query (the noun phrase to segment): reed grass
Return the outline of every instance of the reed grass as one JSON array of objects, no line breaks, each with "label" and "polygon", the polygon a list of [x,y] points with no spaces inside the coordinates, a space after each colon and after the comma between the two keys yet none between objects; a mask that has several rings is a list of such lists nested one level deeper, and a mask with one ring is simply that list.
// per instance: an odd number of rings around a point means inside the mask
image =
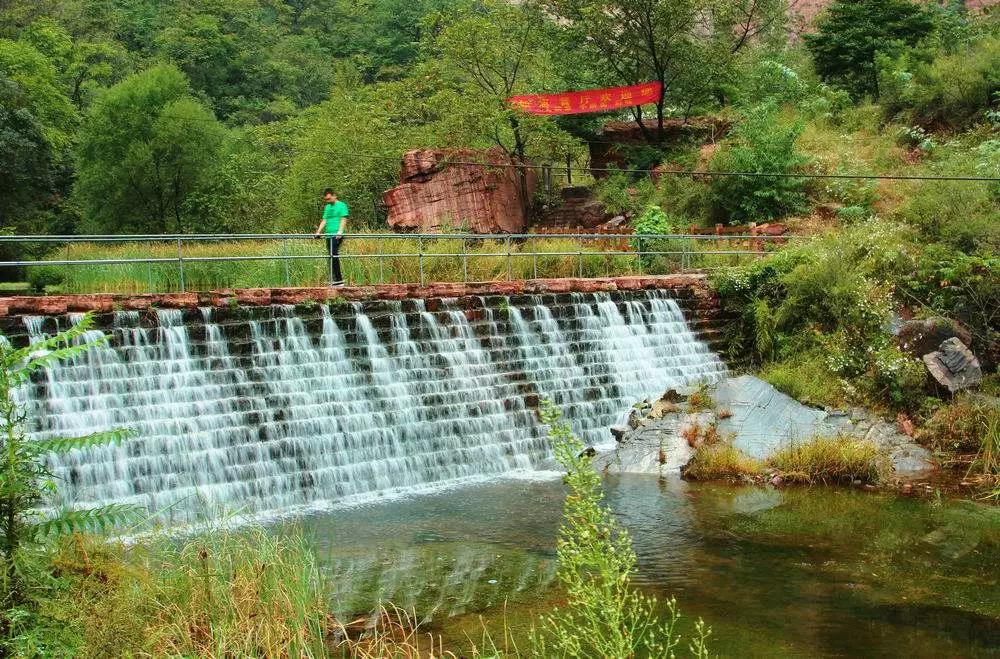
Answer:
[{"label": "reed grass", "polygon": [[[642,274],[669,274],[682,269],[731,265],[747,256],[714,254],[727,246],[709,241],[690,241],[687,259],[683,263],[679,253],[640,259],[627,251],[630,236],[611,236],[595,241],[544,235],[519,241],[493,237],[463,239],[444,236],[437,238],[347,238],[341,249],[341,264],[346,280],[352,284],[482,281],[542,278],[622,276]],[[327,286],[329,282],[329,263],[324,240],[289,239],[277,240],[212,241],[182,244],[184,290],[209,290],[230,288]],[[182,289],[177,244],[170,242],[137,243],[77,243],[50,253],[47,260],[172,259],[163,263],[146,263],[32,266],[27,275],[37,292],[90,293],[176,292]],[[197,261],[212,257],[245,257],[242,261]],[[293,257],[285,261],[268,257]],[[469,252],[467,257],[451,255]],[[643,249],[658,249],[651,244]]]},{"label": "reed grass", "polygon": [[748,456],[728,442],[721,441],[714,443],[706,443],[699,446],[690,462],[684,468],[683,473],[684,477],[692,480],[705,481],[727,481],[742,482],[751,481],[760,476],[763,470],[763,465],[758,461]]},{"label": "reed grass", "polygon": [[806,442],[791,445],[776,452],[768,461],[768,465],[777,470],[785,481],[808,484],[850,483],[857,481],[868,484],[877,484],[885,480],[892,468],[887,456],[872,442],[860,439],[838,436],[834,437],[815,437]]},{"label": "reed grass", "polygon": [[280,657],[328,657],[329,643],[337,624],[328,613],[328,591],[308,542],[296,535],[278,537],[258,528],[235,532],[221,530],[179,543],[164,541],[131,547],[76,536],[59,548],[52,565],[69,585],[61,594],[43,602],[43,614],[61,621],[77,640],[74,656],[178,656],[201,657],[241,656]]}]

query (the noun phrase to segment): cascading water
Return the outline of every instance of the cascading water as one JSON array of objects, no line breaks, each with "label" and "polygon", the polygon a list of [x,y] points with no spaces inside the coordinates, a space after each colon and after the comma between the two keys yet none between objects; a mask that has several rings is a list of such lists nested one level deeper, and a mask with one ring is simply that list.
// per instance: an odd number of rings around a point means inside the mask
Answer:
[{"label": "cascading water", "polygon": [[[59,492],[68,505],[135,502],[166,518],[186,519],[220,506],[254,513],[366,498],[486,478],[535,467],[550,449],[532,406],[541,397],[551,397],[588,443],[605,442],[608,429],[635,401],[677,385],[723,376],[726,367],[689,330],[679,305],[661,292],[630,295],[588,294],[479,298],[471,308],[467,301],[353,303],[328,306],[179,311],[117,312],[106,321],[109,343],[43,372],[20,395],[29,406],[30,432],[37,437],[84,434],[119,427],[134,428],[135,436],[116,446],[103,446],[53,457],[53,471],[62,481]],[[55,320],[29,316],[23,320],[29,338],[40,339],[57,331]]]}]

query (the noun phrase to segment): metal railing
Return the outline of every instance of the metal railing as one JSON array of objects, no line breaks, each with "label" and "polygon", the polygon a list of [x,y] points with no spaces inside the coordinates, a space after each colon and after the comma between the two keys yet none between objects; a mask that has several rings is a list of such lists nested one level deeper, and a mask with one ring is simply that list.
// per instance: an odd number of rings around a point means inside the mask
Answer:
[{"label": "metal railing", "polygon": [[[571,233],[563,234],[424,234],[355,233],[344,235],[344,249],[339,256],[342,265],[377,262],[377,271],[364,269],[347,283],[374,284],[388,283],[387,261],[416,260],[419,284],[425,285],[427,265],[431,259],[460,259],[462,264],[462,282],[469,282],[470,263],[477,259],[502,257],[506,262],[505,278],[512,281],[514,259],[532,258],[531,278],[539,278],[539,259],[547,257],[575,257],[576,263],[570,276],[584,277],[584,260],[596,257],[631,257],[633,272],[616,274],[667,274],[663,272],[648,272],[656,257],[665,258],[675,272],[710,269],[709,257],[758,258],[795,236],[747,235]],[[306,246],[305,253],[295,253],[289,246],[316,241],[314,234],[173,234],[133,235],[0,235],[0,248],[9,253],[14,249],[39,255],[34,258],[0,261],[0,268],[31,268],[48,267],[82,268],[98,266],[147,265],[150,292],[153,292],[152,266],[174,265],[177,287],[182,293],[189,288],[185,272],[196,264],[253,262],[278,262],[283,264],[284,285],[293,286],[290,265],[302,261],[329,262],[329,283],[333,284],[332,264],[324,242],[322,250]],[[73,245],[88,245],[90,255],[102,245],[148,245],[152,253],[147,256],[71,258]],[[204,246],[271,241],[282,244],[281,253],[208,255]],[[577,242],[576,249],[553,249],[550,244],[565,240]],[[442,243],[461,244],[461,248],[436,251],[431,246]],[[393,241],[404,242],[404,251],[389,251],[385,246]],[[351,247],[376,245],[374,252],[358,252]],[[170,255],[159,255],[167,244]],[[275,285],[261,282],[260,287]]]}]

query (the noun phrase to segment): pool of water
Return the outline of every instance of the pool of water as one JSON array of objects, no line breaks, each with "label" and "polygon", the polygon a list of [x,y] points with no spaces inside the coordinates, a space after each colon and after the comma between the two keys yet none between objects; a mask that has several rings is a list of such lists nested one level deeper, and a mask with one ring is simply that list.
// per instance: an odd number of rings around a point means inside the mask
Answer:
[{"label": "pool of water", "polygon": [[[925,657],[1000,656],[1000,510],[965,502],[920,500],[841,489],[774,489],[730,487],[637,476],[623,476],[605,480],[607,501],[632,534],[639,561],[636,583],[661,598],[675,595],[687,625],[700,615],[712,628],[712,652],[726,656],[908,656]],[[504,618],[517,634],[524,634],[535,616],[559,602],[561,596],[555,574],[555,542],[565,490],[558,480],[512,480],[495,482],[403,500],[339,510],[297,522],[315,542],[332,584],[335,611],[343,617],[370,611],[380,600],[413,610],[456,651],[468,646],[467,637],[480,638],[483,618],[492,629]]]}]

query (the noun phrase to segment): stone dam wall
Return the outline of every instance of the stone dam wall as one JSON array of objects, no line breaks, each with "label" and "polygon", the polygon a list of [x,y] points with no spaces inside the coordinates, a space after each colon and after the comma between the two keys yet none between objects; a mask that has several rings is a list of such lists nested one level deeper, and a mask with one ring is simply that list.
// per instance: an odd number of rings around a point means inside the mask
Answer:
[{"label": "stone dam wall", "polygon": [[[618,293],[616,299],[624,299],[630,293],[645,291],[660,291],[675,301],[682,310],[692,331],[714,351],[721,353],[724,349],[723,330],[730,319],[723,315],[719,303],[704,274],[680,274],[676,275],[596,278],[572,278],[463,283],[397,284],[327,288],[259,288],[177,293],[129,294],[91,294],[0,297],[0,332],[13,338],[24,333],[23,316],[57,316],[76,313],[94,312],[97,316],[98,327],[111,328],[111,315],[117,311],[149,312],[156,309],[177,309],[191,312],[206,308],[219,309],[225,315],[241,308],[291,305],[302,308],[324,303],[360,302],[364,308],[378,309],[381,302],[405,300],[427,300],[429,309],[439,305],[437,300],[454,298],[457,306],[464,309],[471,320],[481,313],[485,297],[500,296],[519,296],[546,295],[546,302],[553,303],[557,296],[573,293]],[[147,322],[156,323],[147,312]]]},{"label": "stone dam wall", "polygon": [[[125,426],[136,435],[122,443],[52,457],[64,505],[133,503],[174,521],[185,521],[215,507],[237,506],[251,514],[377,497],[534,469],[551,454],[546,433],[535,412],[541,398],[552,398],[586,443],[610,442],[609,427],[619,422],[635,402],[675,387],[723,378],[728,369],[698,336],[712,331],[698,315],[713,308],[702,278],[591,280],[361,289],[235,292],[123,298],[84,296],[9,300],[0,328],[15,346],[42,339],[79,321],[84,310],[95,310],[97,329],[83,341],[105,332],[109,342],[36,374],[17,394],[28,408],[29,433],[36,437],[74,436]],[[393,292],[399,299],[377,299],[378,292]]]}]

